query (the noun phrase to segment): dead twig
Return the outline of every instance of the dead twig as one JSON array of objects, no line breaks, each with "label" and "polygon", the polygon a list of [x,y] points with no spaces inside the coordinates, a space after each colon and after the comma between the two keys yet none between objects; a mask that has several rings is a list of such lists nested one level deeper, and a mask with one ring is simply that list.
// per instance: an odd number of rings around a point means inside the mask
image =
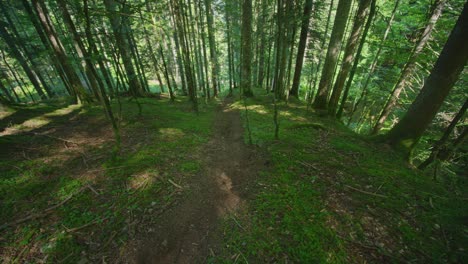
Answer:
[{"label": "dead twig", "polygon": [[177,188],[181,189],[185,189],[184,188],[170,179],[168,179],[169,184],[170,183]]},{"label": "dead twig", "polygon": [[355,191],[366,194],[382,198],[388,198],[388,196],[383,195],[370,192],[369,192],[355,188],[351,186],[347,185],[344,186]]},{"label": "dead twig", "polygon": [[297,160],[296,162],[306,167],[311,168],[318,171],[318,170],[314,165],[301,161]]},{"label": "dead twig", "polygon": [[66,230],[66,232],[70,233],[75,232],[82,229],[86,228],[93,225],[97,223],[101,220],[103,221],[109,218],[107,216],[106,218],[100,219],[96,219],[86,224],[79,227],[72,228],[70,229],[65,226],[64,226]]}]

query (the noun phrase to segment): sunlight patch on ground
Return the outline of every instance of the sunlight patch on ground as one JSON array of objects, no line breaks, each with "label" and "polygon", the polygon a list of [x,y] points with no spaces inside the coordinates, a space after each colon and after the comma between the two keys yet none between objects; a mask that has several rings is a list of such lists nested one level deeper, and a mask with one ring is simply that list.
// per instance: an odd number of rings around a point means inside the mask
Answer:
[{"label": "sunlight patch on ground", "polygon": [[225,172],[222,172],[216,180],[217,184],[223,195],[222,201],[221,205],[218,206],[218,214],[222,216],[226,214],[227,213],[232,212],[240,206],[241,200],[239,196],[233,192],[232,187],[233,189],[231,177],[227,176]]},{"label": "sunlight patch on ground", "polygon": [[81,107],[80,105],[70,105],[70,106],[56,110],[52,112],[41,115],[27,120],[20,124],[16,124],[6,128],[3,132],[0,132],[0,136],[10,135],[14,135],[23,132],[29,132],[35,129],[40,128],[50,123],[51,121],[50,117],[54,117],[66,115]]},{"label": "sunlight patch on ground", "polygon": [[158,172],[154,170],[150,170],[143,172],[132,176],[127,187],[132,190],[144,189],[153,184],[159,176]]},{"label": "sunlight patch on ground", "polygon": [[160,128],[159,131],[163,138],[171,140],[174,140],[183,137],[185,134],[181,129],[175,128]]},{"label": "sunlight patch on ground", "polygon": [[17,111],[13,110],[12,110],[4,106],[0,105],[0,120],[5,118],[15,113]]}]

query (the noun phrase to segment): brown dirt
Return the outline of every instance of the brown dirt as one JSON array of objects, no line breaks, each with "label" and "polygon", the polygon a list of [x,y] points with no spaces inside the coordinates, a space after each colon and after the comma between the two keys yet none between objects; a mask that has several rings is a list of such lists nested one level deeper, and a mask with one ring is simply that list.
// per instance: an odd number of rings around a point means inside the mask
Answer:
[{"label": "brown dirt", "polygon": [[182,192],[187,194],[178,201],[176,205],[161,215],[157,226],[153,227],[145,234],[136,235],[138,240],[130,241],[121,257],[119,262],[128,263],[192,263],[205,262],[208,257],[216,252],[222,240],[222,233],[219,227],[222,219],[234,213],[246,204],[249,194],[251,185],[264,164],[261,153],[252,146],[244,145],[242,121],[238,111],[229,108],[230,100],[226,100],[223,105],[218,108],[215,115],[212,139],[200,150],[199,156],[203,163],[203,168],[198,175],[185,184]]}]

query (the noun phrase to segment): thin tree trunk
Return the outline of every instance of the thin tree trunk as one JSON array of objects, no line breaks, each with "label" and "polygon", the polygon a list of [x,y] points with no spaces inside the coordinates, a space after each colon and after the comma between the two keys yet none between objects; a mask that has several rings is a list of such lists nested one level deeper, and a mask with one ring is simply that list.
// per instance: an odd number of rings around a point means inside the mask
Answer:
[{"label": "thin tree trunk", "polygon": [[343,112],[354,77],[360,60],[362,50],[365,44],[368,33],[369,30],[372,24],[376,12],[376,0],[372,0],[371,6],[369,14],[360,42],[355,58],[352,69],[351,69],[350,73],[344,92],[338,112],[336,116],[339,120],[342,116]]},{"label": "thin tree trunk", "polygon": [[242,51],[241,80],[241,84],[242,94],[249,97],[254,95],[251,88],[252,68],[251,70],[252,52],[252,0],[243,0],[242,9],[242,28],[241,32],[242,38],[242,46],[241,53]]},{"label": "thin tree trunk", "polygon": [[[129,91],[135,96],[142,96],[144,93],[143,88],[141,84],[138,79],[132,60],[131,49],[130,43],[128,43],[129,38],[127,34],[122,30],[131,28],[126,24],[127,20],[123,20],[120,14],[117,10],[115,0],[104,0],[104,4],[106,9],[108,18],[109,18],[116,43],[119,52],[122,59],[127,76],[129,80]],[[125,13],[125,10],[122,11]]]},{"label": "thin tree trunk", "polygon": [[214,25],[213,18],[213,11],[211,5],[211,0],[204,0],[205,2],[205,9],[207,20],[208,34],[209,42],[210,56],[212,72],[211,78],[212,77],[213,92],[214,92],[212,96],[217,97],[219,88],[217,87],[219,75],[218,77],[218,61],[216,50],[215,35],[214,28],[213,23]]},{"label": "thin tree trunk", "polygon": [[434,4],[434,8],[430,18],[427,24],[410,56],[401,73],[399,78],[382,110],[378,119],[372,130],[371,134],[374,135],[378,133],[384,125],[384,124],[390,113],[396,105],[398,101],[400,95],[406,86],[415,68],[417,60],[419,56],[426,44],[429,40],[431,33],[434,27],[442,12],[443,7],[445,3],[445,0],[437,0]]},{"label": "thin tree trunk", "polygon": [[295,97],[298,97],[299,86],[300,82],[303,63],[306,47],[309,28],[310,19],[313,8],[313,0],[306,0],[304,7],[304,12],[303,12],[301,29],[299,45],[298,46],[298,50],[295,67],[293,82],[290,92],[290,96],[291,95]]}]

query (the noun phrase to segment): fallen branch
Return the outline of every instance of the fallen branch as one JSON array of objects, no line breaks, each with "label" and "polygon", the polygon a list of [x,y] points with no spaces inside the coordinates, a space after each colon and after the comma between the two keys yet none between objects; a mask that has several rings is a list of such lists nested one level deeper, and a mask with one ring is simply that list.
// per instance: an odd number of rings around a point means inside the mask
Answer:
[{"label": "fallen branch", "polygon": [[299,161],[297,160],[296,162],[302,165],[313,169],[318,171],[318,169],[314,166],[311,164],[301,161]]},{"label": "fallen branch", "polygon": [[177,188],[181,189],[185,189],[184,188],[170,179],[168,179],[169,184],[170,183]]},{"label": "fallen branch", "polygon": [[[64,226],[66,230],[66,232],[71,233],[71,232],[75,232],[82,229],[86,228],[99,222],[101,219],[97,219],[95,220],[94,220],[86,224],[79,227],[72,228],[70,229],[65,226]],[[102,220],[103,221],[107,219],[109,218],[107,217],[103,219]]]},{"label": "fallen branch", "polygon": [[37,135],[46,137],[57,140],[62,141],[68,143],[79,145],[81,143],[79,143],[72,141],[61,138],[48,135],[44,134],[36,133],[38,132],[33,132],[34,135]]},{"label": "fallen branch", "polygon": [[66,199],[59,203],[53,206],[46,209],[40,213],[36,214],[32,214],[21,219],[8,223],[4,224],[0,226],[0,230],[7,229],[5,228],[15,226],[17,225],[35,219],[44,217],[51,213],[52,211],[68,202],[69,201],[76,195],[82,192],[87,189],[86,185],[79,190],[75,193],[70,195]]},{"label": "fallen branch", "polygon": [[378,194],[358,189],[348,185],[346,185],[344,186],[355,191],[366,194],[382,198],[388,198],[388,196]]}]

